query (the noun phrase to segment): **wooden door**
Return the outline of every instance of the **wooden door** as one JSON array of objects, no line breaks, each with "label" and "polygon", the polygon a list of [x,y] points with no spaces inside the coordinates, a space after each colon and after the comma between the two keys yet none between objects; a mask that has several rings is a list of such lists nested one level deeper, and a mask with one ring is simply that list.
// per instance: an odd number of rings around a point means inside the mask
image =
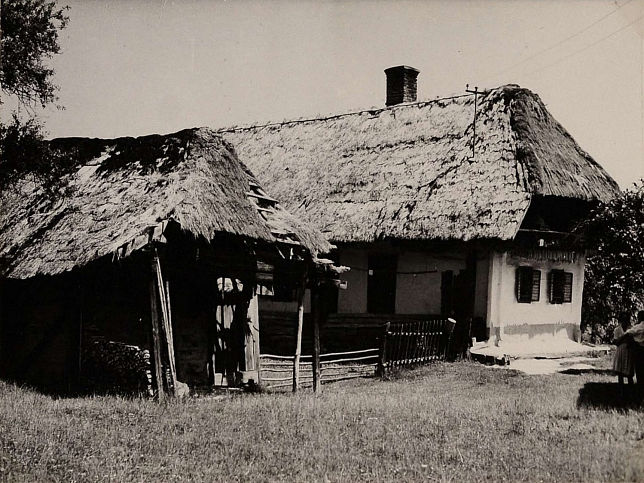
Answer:
[{"label": "wooden door", "polygon": [[387,313],[391,314],[395,313],[397,259],[397,255],[379,255],[369,255],[368,260],[367,306],[367,313]]}]

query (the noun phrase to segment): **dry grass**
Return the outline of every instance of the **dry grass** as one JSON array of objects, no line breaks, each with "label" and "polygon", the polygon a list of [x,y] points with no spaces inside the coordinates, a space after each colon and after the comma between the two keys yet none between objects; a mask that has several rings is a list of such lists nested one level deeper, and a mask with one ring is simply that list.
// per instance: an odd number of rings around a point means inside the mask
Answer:
[{"label": "dry grass", "polygon": [[0,385],[0,479],[57,480],[170,480],[174,479],[288,481],[319,480],[341,481],[406,480],[524,480],[535,481],[640,480],[644,478],[644,413],[640,410],[622,410],[600,406],[611,403],[599,392],[586,391],[591,383],[615,389],[613,378],[601,373],[574,375],[528,376],[469,363],[437,364],[410,372],[390,381],[362,380],[330,385],[319,398],[310,393],[241,395],[221,399],[204,397],[158,405],[150,401],[109,398],[62,399],[57,400],[6,384]]},{"label": "dry grass", "polygon": [[476,157],[472,159],[474,96],[440,99],[324,118],[295,121],[272,125],[220,130],[222,136],[233,144],[240,158],[291,212],[329,234],[329,239],[339,242],[370,241],[388,237],[400,239],[460,239],[495,238],[507,240],[515,237],[533,195],[550,195],[588,200],[609,199],[618,192],[618,186],[602,168],[586,154],[548,112],[540,98],[526,89],[508,85],[483,93],[479,98],[476,129]]},{"label": "dry grass", "polygon": [[273,244],[278,242],[277,233],[291,235],[312,253],[327,252],[331,247],[322,234],[297,219],[273,202],[269,203],[270,211],[259,212],[254,198],[247,195],[258,181],[239,160],[230,146],[211,130],[201,128],[184,130],[173,134],[107,140],[75,138],[51,141],[53,146],[79,158],[74,170],[63,181],[69,192],[64,196],[44,191],[27,176],[14,187],[0,192],[0,275],[13,278],[28,278],[40,274],[53,275],[84,265],[100,257],[117,253],[121,258],[149,243],[148,229],[154,228],[154,239],[161,239],[161,233],[169,222],[177,222],[186,233],[211,241],[218,234],[238,235],[240,242],[248,238]]}]

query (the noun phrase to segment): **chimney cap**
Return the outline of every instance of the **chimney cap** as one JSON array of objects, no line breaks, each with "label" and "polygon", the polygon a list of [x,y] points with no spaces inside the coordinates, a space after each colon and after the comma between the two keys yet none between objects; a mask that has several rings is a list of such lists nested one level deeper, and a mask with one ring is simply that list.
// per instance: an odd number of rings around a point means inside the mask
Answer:
[{"label": "chimney cap", "polygon": [[417,73],[421,72],[419,70],[410,66],[404,65],[398,65],[400,66],[396,66],[385,69],[384,72],[387,73],[399,70],[406,71],[412,71]]},{"label": "chimney cap", "polygon": [[416,102],[417,98],[417,78],[419,74],[419,70],[406,65],[399,65],[385,69],[387,87],[386,98],[386,107],[403,103]]}]

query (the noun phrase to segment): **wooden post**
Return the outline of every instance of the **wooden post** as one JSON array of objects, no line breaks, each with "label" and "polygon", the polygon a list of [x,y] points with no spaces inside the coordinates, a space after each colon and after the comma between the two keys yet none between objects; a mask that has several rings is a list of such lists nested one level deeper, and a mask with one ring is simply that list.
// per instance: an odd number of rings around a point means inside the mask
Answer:
[{"label": "wooden post", "polygon": [[[157,300],[157,295],[156,282],[151,279],[150,284],[151,321],[152,343],[151,349],[154,366],[155,379],[158,401],[162,401],[165,397],[162,372],[161,349],[159,318]],[[156,270],[156,263],[153,258],[153,269]]]},{"label": "wooden post", "polygon": [[162,276],[159,257],[155,254],[153,258],[153,262],[155,268],[158,294],[161,306],[162,324],[162,330],[165,336],[165,350],[166,348],[170,375],[170,380],[168,386],[174,396],[176,393],[176,384],[177,386],[175,359],[173,341],[169,300],[169,292],[165,289],[169,289],[169,285],[166,281],[165,288]]},{"label": "wooden post", "polygon": [[3,369],[4,363],[4,351],[3,332],[4,310],[5,287],[5,283],[3,279],[0,279],[0,377],[5,377],[5,369]]},{"label": "wooden post", "polygon": [[248,344],[252,344],[252,352],[246,361],[246,368],[248,371],[250,366],[257,371],[257,378],[256,383],[261,385],[261,369],[260,346],[259,317],[258,297],[254,290],[250,293],[254,294],[250,300],[247,313],[248,320],[250,321],[250,340],[246,340]]},{"label": "wooden post", "polygon": [[173,393],[176,397],[177,387],[176,364],[174,349],[173,334],[172,317],[170,297],[169,282],[165,281],[165,294],[167,313],[167,323],[166,334],[168,349],[170,368]]},{"label": "wooden post", "polygon": [[322,312],[320,288],[315,281],[311,288],[311,304],[313,332],[313,348],[312,361],[313,383],[313,391],[317,392],[321,391],[321,386],[320,341],[320,325],[322,317]]},{"label": "wooden post", "polygon": [[84,294],[82,282],[76,286],[80,292],[79,301],[78,322],[79,320],[78,329],[78,349],[77,372],[77,378],[76,383],[79,390],[81,389],[82,371],[82,355],[84,347],[83,344],[83,305],[84,299],[83,294]]},{"label": "wooden post", "polygon": [[382,338],[380,346],[380,350],[378,366],[378,376],[384,377],[385,373],[387,360],[386,357],[386,347],[388,335],[389,334],[390,322],[387,322],[383,327],[383,331]]},{"label": "wooden post", "polygon": [[302,287],[297,289],[297,300],[298,304],[297,317],[296,342],[295,352],[293,366],[293,385],[292,389],[294,393],[297,391],[299,383],[299,376],[300,362],[302,338],[304,313],[304,307],[303,302],[305,290]]}]

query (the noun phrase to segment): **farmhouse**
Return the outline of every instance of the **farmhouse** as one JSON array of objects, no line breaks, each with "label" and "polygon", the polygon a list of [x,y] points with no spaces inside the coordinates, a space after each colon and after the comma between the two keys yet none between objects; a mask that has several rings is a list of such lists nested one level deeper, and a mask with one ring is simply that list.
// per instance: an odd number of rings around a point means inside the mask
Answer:
[{"label": "farmhouse", "polygon": [[136,362],[143,367],[151,357],[154,370],[153,387],[175,391],[179,380],[194,386],[233,385],[257,379],[259,344],[257,293],[280,293],[284,300],[306,284],[315,288],[334,273],[329,262],[316,257],[332,247],[321,233],[297,220],[263,190],[256,178],[237,158],[229,145],[210,129],[190,129],[167,135],[112,139],[60,139],[49,142],[52,149],[65,153],[70,165],[59,191],[50,191],[29,175],[0,193],[0,376],[57,391],[74,391],[87,382],[93,388],[112,382],[105,372],[123,363],[117,384],[146,385],[149,381],[125,374]]},{"label": "farmhouse", "polygon": [[[416,102],[416,69],[401,65],[387,70],[387,107],[325,117],[221,130],[221,135],[233,145],[239,156],[294,215],[316,226],[338,247],[335,260],[352,268],[346,277],[348,287],[337,294],[336,313],[328,322],[366,324],[399,319],[421,319],[434,314],[451,315],[459,322],[463,339],[487,339],[497,345],[527,344],[536,347],[579,339],[580,319],[586,249],[582,238],[573,232],[576,223],[597,201],[610,199],[619,189],[615,181],[576,142],[552,116],[537,95],[516,85],[421,102]],[[259,305],[266,313],[289,310],[268,301]]]}]

